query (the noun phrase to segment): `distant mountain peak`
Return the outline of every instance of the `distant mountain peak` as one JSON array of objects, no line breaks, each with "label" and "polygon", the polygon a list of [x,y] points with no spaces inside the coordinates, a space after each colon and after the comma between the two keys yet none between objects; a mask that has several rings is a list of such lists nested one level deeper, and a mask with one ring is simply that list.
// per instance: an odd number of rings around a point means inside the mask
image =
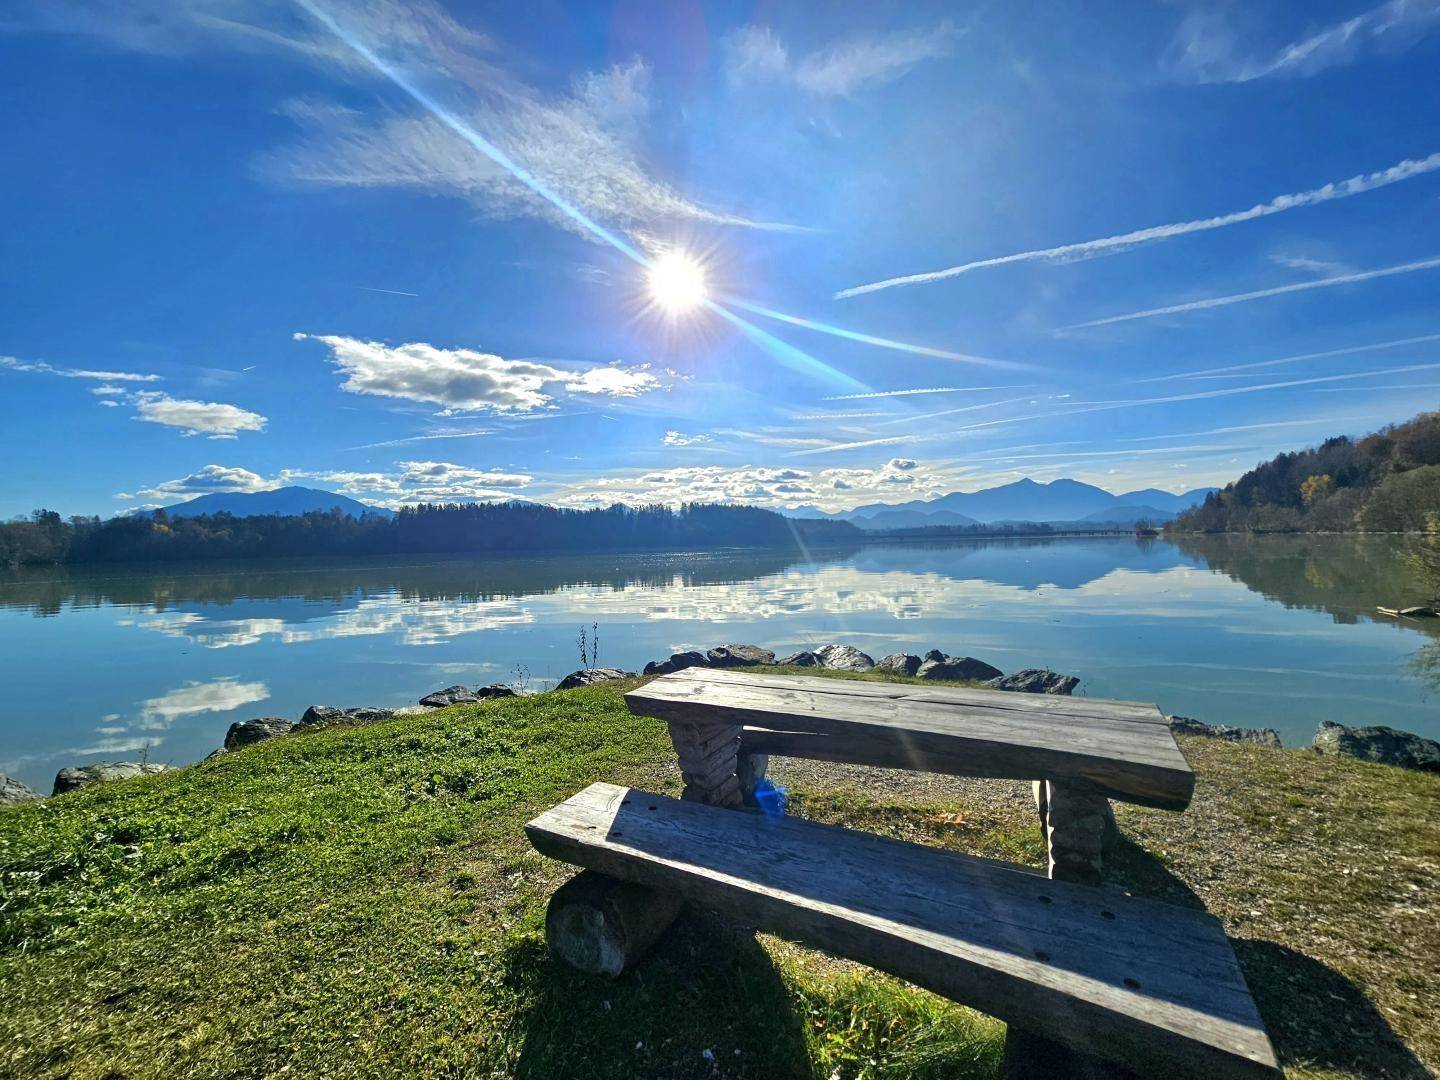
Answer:
[{"label": "distant mountain peak", "polygon": [[328,512],[336,507],[347,516],[359,518],[369,516],[393,518],[393,511],[368,505],[350,497],[319,489],[299,486],[287,486],[258,492],[219,492],[200,496],[185,502],[162,508],[169,517],[190,517],[227,513],[237,517],[270,516],[298,516],[312,512]]}]

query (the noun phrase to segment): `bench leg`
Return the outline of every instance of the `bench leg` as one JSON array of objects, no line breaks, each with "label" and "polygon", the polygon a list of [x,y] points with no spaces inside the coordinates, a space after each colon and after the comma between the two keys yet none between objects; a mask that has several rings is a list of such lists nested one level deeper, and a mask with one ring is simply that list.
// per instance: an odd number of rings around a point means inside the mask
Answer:
[{"label": "bench leg", "polygon": [[731,808],[741,806],[741,789],[737,773],[741,726],[728,724],[695,724],[673,721],[668,725],[685,784],[682,799]]},{"label": "bench leg", "polygon": [[1003,1080],[1139,1080],[1137,1075],[1116,1065],[1089,1056],[1038,1034],[1011,1025],[1007,1028],[1004,1052]]},{"label": "bench leg", "polygon": [[678,894],[611,878],[591,870],[584,870],[553,893],[546,912],[546,942],[553,953],[581,971],[615,977],[639,960],[673,923],[683,904]]},{"label": "bench leg", "polygon": [[743,745],[737,760],[737,774],[743,806],[754,807],[758,805],[755,794],[758,783],[765,777],[768,767],[768,755],[744,752]]},{"label": "bench leg", "polygon": [[1103,795],[1051,781],[1037,781],[1032,785],[1047,849],[1047,867],[1050,878],[1089,884],[1099,884],[1103,877],[1102,847],[1106,836],[1114,827],[1114,817],[1109,802]]}]

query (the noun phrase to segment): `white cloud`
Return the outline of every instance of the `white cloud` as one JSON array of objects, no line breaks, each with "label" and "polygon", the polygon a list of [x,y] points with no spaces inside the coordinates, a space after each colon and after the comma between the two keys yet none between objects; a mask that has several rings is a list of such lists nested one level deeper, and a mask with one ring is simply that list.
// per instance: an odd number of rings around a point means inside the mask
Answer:
[{"label": "white cloud", "polygon": [[973,261],[938,270],[890,278],[841,290],[835,294],[836,298],[848,298],[894,287],[928,283],[951,278],[980,269],[1030,261],[1059,262],[1077,261],[1179,236],[1222,228],[1295,209],[1346,198],[1440,170],[1440,151],[1418,160],[1405,160],[1385,169],[1326,184],[1321,187],[1302,192],[1278,195],[1268,201],[1249,208],[1212,217],[1150,227],[1112,236]]},{"label": "white cloud", "polygon": [[532,412],[552,406],[553,398],[547,387],[556,384],[573,393],[611,397],[634,397],[663,385],[646,365],[626,368],[616,364],[573,371],[529,360],[514,360],[470,349],[444,349],[420,342],[394,346],[335,335],[317,335],[313,338],[329,347],[331,361],[346,376],[340,387],[352,393],[388,397],[442,406],[443,414],[483,411],[514,414]]},{"label": "white cloud", "polygon": [[[66,378],[98,380],[106,383],[123,382],[152,382],[161,380],[161,376],[154,374],[81,369],[58,367],[43,361],[25,361],[9,356],[0,356],[0,367],[21,372],[50,375]],[[119,387],[102,387],[94,389],[96,393],[122,393]]]},{"label": "white cloud", "polygon": [[268,686],[263,682],[240,682],[234,677],[223,677],[208,683],[190,682],[161,696],[144,701],[137,726],[144,730],[166,729],[183,717],[213,712],[224,712],[270,698]]},{"label": "white cloud", "polygon": [[[1440,3],[1435,0],[1391,0],[1351,18],[1321,28],[1285,44],[1268,56],[1241,56],[1241,40],[1253,39],[1254,34],[1237,34],[1222,11],[1195,10],[1183,20],[1162,64],[1177,78],[1200,83],[1247,82],[1265,78],[1303,78],[1378,55],[1393,54],[1411,47],[1440,25]],[[1303,5],[1287,10],[1307,10]]]},{"label": "white cloud", "polygon": [[1103,326],[1166,315],[1210,309],[1313,289],[1361,282],[1440,267],[1440,256],[1395,266],[1337,276],[1237,294],[1209,298],[1102,318],[1059,328],[1064,331]]},{"label": "white cloud", "polygon": [[218,492],[254,492],[273,489],[277,484],[247,469],[210,464],[182,478],[167,481],[130,493],[118,493],[115,498],[129,500],[138,498],[165,499],[172,503]]},{"label": "white cloud", "polygon": [[709,444],[715,440],[712,435],[700,433],[694,434],[686,434],[676,430],[668,430],[662,438],[662,445],[669,447],[684,447]]},{"label": "white cloud", "polygon": [[400,461],[393,470],[375,472],[283,470],[279,477],[282,484],[301,480],[320,483],[329,489],[378,505],[394,508],[421,503],[453,502],[506,501],[523,497],[514,490],[528,487],[534,479],[530,473],[479,468],[447,462],[425,461]]},{"label": "white cloud", "polygon": [[788,82],[816,97],[849,97],[867,84],[883,84],[896,80],[922,61],[949,56],[959,32],[947,22],[936,27],[910,30],[841,42],[801,57],[795,57],[767,26],[749,25],[729,36],[725,43],[726,76],[734,86],[768,82]]},{"label": "white cloud", "polygon": [[186,436],[203,435],[212,439],[234,439],[240,432],[264,430],[268,418],[232,404],[178,399],[163,393],[146,391],[133,394],[129,400],[136,407],[136,420],[181,429]]}]

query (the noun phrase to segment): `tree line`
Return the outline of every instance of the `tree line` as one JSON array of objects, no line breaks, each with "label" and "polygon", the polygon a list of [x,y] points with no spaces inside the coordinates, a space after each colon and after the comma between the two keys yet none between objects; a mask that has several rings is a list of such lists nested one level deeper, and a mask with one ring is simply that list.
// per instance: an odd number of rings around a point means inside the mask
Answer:
[{"label": "tree line", "polygon": [[527,503],[472,503],[464,504],[426,504],[403,508],[392,519],[347,517],[337,509],[294,516],[237,517],[227,514],[174,518],[163,512],[104,520],[91,517],[63,518],[55,511],[37,510],[29,518],[0,524],[0,566],[96,562],[150,562],[195,559],[442,553],[582,553],[596,551],[708,550],[730,548],[802,548],[808,545],[864,541],[864,533],[846,521],[797,521],[757,507],[693,503],[674,509],[662,505],[575,510]]},{"label": "tree line", "polygon": [[1310,449],[1282,454],[1252,469],[1201,504],[1179,515],[1167,528],[1181,532],[1288,532],[1317,531],[1422,532],[1440,512],[1440,413],[1431,412],[1355,440],[1341,435]]}]

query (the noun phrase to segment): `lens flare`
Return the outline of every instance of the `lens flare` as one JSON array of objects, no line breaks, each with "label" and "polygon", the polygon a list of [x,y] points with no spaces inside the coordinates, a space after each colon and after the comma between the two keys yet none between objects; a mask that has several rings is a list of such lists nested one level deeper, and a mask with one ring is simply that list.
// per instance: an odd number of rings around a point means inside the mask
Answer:
[{"label": "lens flare", "polygon": [[653,302],[665,312],[673,316],[684,314],[700,306],[707,298],[704,269],[694,258],[680,251],[669,251],[655,258],[647,270],[648,287]]}]

